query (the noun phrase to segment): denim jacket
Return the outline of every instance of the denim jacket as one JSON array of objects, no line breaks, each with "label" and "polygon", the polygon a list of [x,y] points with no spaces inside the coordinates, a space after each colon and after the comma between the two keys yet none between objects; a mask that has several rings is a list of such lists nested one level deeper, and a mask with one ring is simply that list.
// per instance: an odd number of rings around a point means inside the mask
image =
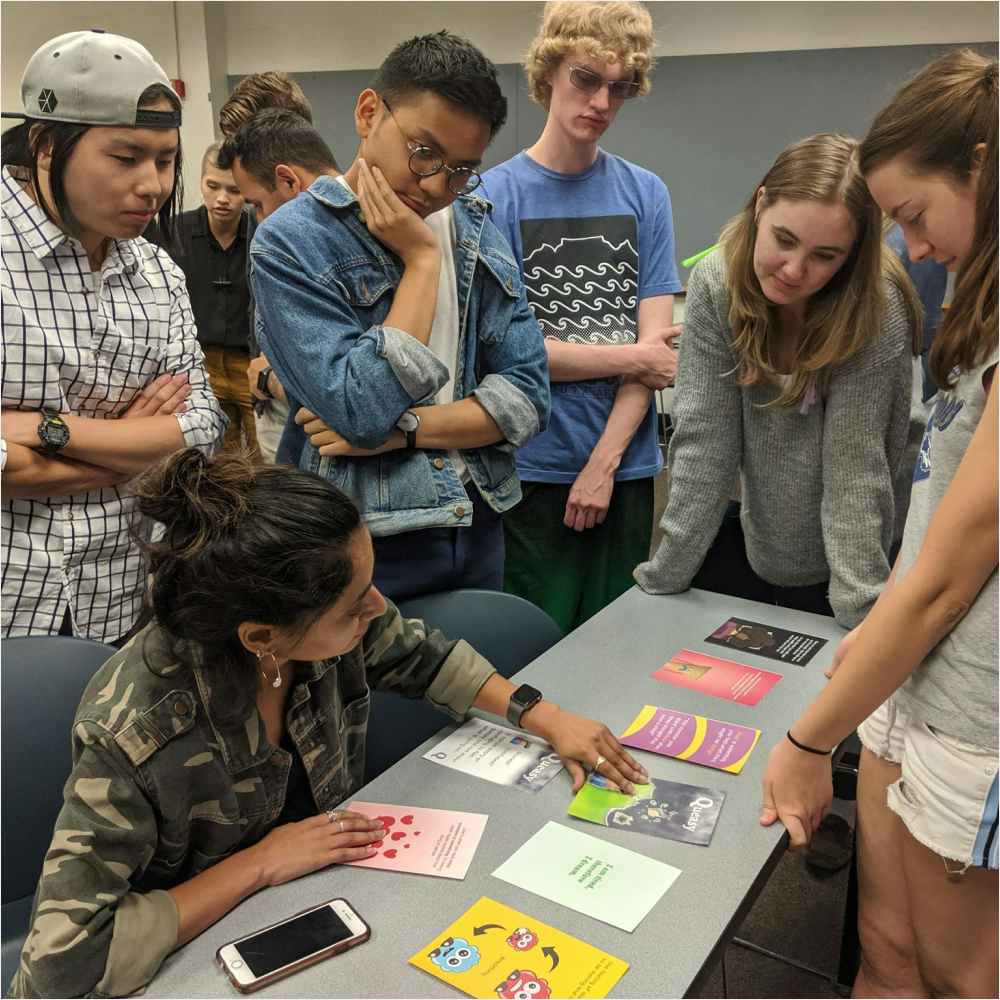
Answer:
[{"label": "denim jacket", "polygon": [[[124,996],[146,985],[177,943],[178,913],[168,890],[263,838],[279,822],[285,801],[292,754],[269,743],[262,719],[254,707],[245,722],[223,721],[201,647],[176,642],[154,622],[107,662],[90,681],[77,711],[72,734],[73,766],[35,897],[30,927],[9,997]],[[464,641],[453,642],[414,619],[403,619],[392,605],[372,623],[358,647],[327,662],[298,663],[285,710],[285,724],[303,762],[317,810],[328,810],[348,800],[362,784],[371,688],[389,689],[409,698],[421,697],[455,719],[462,719],[494,668]]]},{"label": "denim jacket", "polygon": [[[257,335],[290,400],[291,413],[280,451],[284,458],[335,483],[358,503],[373,535],[388,535],[415,529],[471,524],[471,504],[447,451],[398,450],[367,458],[323,458],[291,419],[304,404],[356,447],[374,448],[385,442],[408,407],[430,403],[448,378],[448,370],[425,345],[405,331],[383,324],[402,276],[402,262],[372,236],[361,219],[357,197],[337,179],[323,175],[304,194],[283,206],[258,228],[251,249],[252,280],[257,308]],[[505,435],[502,443],[460,452],[474,483],[490,507],[502,514],[522,497],[514,461],[514,450],[546,427],[550,403],[546,350],[511,251],[489,217],[489,202],[465,195],[454,202],[455,260],[460,327],[454,400],[474,395]]]}]

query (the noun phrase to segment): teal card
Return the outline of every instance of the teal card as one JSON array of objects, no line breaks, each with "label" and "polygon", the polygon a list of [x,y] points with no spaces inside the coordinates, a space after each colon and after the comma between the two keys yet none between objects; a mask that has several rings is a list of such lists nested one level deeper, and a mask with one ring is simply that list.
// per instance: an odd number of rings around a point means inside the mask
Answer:
[{"label": "teal card", "polygon": [[631,933],[679,876],[680,869],[554,822],[549,821],[492,874],[496,877]]}]

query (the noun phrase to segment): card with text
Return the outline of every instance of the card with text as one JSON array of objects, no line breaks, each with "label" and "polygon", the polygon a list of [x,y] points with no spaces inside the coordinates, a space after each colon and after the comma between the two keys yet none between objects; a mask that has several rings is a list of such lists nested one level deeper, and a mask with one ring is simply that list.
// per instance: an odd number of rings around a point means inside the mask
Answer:
[{"label": "card with text", "polygon": [[720,721],[675,710],[646,705],[618,739],[624,745],[738,774],[743,768],[760,737],[762,731],[749,727]]},{"label": "card with text", "polygon": [[464,880],[488,820],[488,815],[410,806],[391,805],[354,800],[344,808],[380,821],[385,829],[383,840],[377,843],[378,855],[349,863],[356,866],[423,874]]},{"label": "card with text", "polygon": [[548,743],[527,733],[507,728],[479,718],[472,718],[423,755],[426,759],[442,765],[498,784],[514,786],[537,792],[564,768],[561,759]]},{"label": "card with text", "polygon": [[731,617],[711,634],[705,641],[787,663],[806,665],[828,640],[821,638],[769,625]]},{"label": "card with text", "polygon": [[483,896],[467,911],[409,960],[411,964],[472,997],[493,1000],[531,1000],[552,997],[579,998],[604,998],[628,969],[628,963],[527,915]]},{"label": "card with text", "polygon": [[601,776],[592,773],[569,805],[568,813],[572,816],[605,826],[705,846],[710,844],[726,794],[718,790],[652,778],[648,784],[636,784],[632,795],[624,794]]},{"label": "card with text", "polygon": [[772,687],[782,679],[779,674],[690,650],[684,649],[675,654],[665,665],[652,674],[655,679],[700,692],[711,696],[723,698],[746,705],[756,705]]},{"label": "card with text", "polygon": [[632,933],[681,873],[680,869],[550,820],[492,874],[496,877],[601,921]]}]

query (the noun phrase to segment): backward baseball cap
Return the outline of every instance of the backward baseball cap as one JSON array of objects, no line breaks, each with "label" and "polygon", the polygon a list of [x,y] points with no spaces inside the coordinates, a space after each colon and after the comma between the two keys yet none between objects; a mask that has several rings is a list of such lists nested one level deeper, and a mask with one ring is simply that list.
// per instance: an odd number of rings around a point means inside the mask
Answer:
[{"label": "backward baseball cap", "polygon": [[139,98],[151,85],[160,84],[172,92],[171,84],[164,71],[143,45],[129,38],[95,29],[63,34],[44,43],[29,60],[21,81],[22,113],[3,116],[80,124],[156,128],[178,128],[181,124],[180,110],[158,111],[138,108]]}]

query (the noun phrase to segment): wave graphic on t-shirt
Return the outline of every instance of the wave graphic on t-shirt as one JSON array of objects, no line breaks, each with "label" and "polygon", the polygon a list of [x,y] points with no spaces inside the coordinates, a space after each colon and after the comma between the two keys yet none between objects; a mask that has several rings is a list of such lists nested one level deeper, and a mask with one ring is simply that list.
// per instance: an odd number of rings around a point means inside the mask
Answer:
[{"label": "wave graphic on t-shirt", "polygon": [[630,238],[613,242],[600,233],[581,237],[564,237],[552,242],[544,241],[524,255],[524,274],[527,294],[544,335],[569,343],[604,344],[634,343],[636,339],[637,272],[638,256]]}]

